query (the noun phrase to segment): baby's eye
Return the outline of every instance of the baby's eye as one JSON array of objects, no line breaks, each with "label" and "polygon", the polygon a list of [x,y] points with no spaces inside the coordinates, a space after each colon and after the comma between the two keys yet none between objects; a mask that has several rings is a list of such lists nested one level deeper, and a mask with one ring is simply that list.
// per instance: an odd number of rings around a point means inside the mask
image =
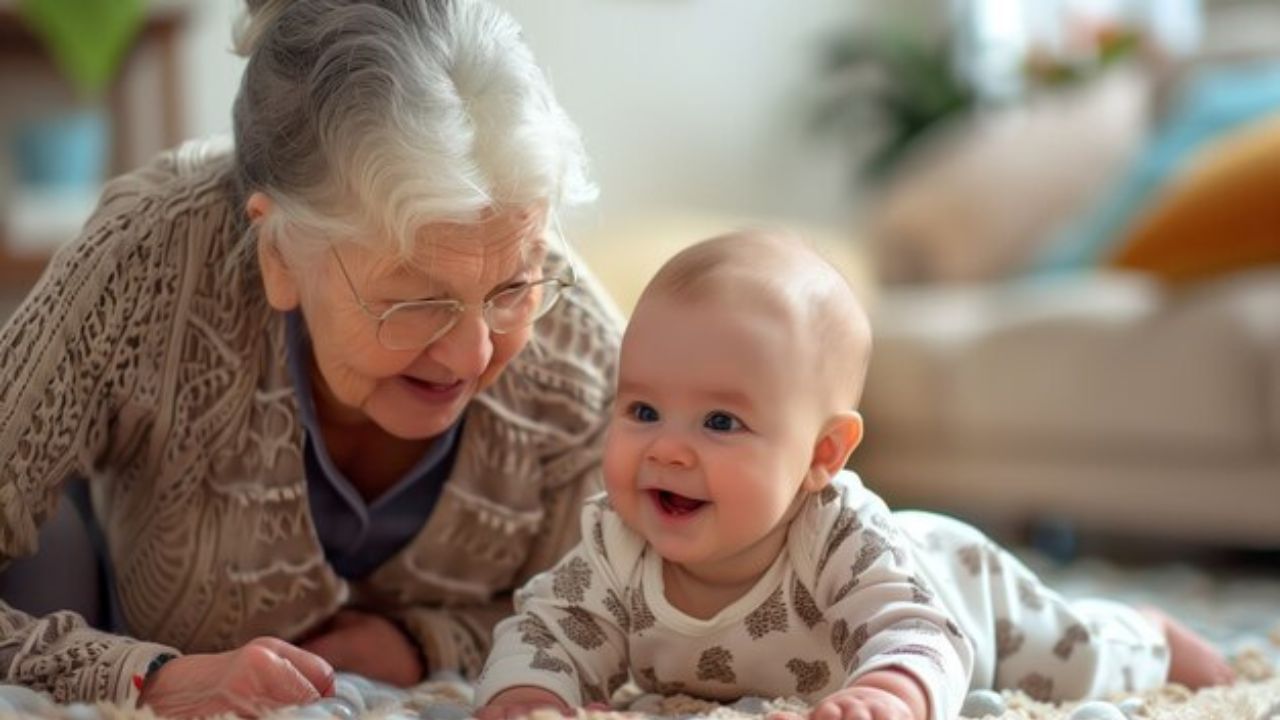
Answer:
[{"label": "baby's eye", "polygon": [[704,427],[717,432],[737,432],[746,428],[741,421],[731,414],[721,411],[713,411],[708,414],[704,420]]},{"label": "baby's eye", "polygon": [[627,409],[627,415],[631,418],[639,422],[646,423],[651,423],[659,420],[659,414],[657,410],[650,405],[642,402],[632,402]]}]

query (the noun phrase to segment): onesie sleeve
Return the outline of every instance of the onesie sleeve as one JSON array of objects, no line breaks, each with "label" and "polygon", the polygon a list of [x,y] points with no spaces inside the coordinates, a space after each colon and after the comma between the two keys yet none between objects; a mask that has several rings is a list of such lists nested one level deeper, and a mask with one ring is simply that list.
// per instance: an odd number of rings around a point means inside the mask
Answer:
[{"label": "onesie sleeve", "polygon": [[915,571],[914,563],[887,507],[880,498],[858,485],[824,493],[822,502],[830,506],[825,512],[831,518],[824,542],[820,543],[815,582],[816,598],[830,623],[832,647],[840,654],[848,685],[872,671],[891,668],[907,671],[920,681],[928,695],[931,720],[949,720],[957,716],[966,693],[972,670],[972,646]]},{"label": "onesie sleeve", "polygon": [[605,527],[619,522],[602,496],[587,502],[582,513],[582,541],[552,569],[534,577],[515,594],[516,614],[500,622],[494,630],[493,650],[479,678],[476,690],[476,706],[484,705],[503,690],[518,686],[537,686],[559,695],[568,705],[576,707],[595,702],[607,702],[615,690],[627,681],[627,636],[629,623],[620,576],[609,560],[631,555],[630,539]]}]

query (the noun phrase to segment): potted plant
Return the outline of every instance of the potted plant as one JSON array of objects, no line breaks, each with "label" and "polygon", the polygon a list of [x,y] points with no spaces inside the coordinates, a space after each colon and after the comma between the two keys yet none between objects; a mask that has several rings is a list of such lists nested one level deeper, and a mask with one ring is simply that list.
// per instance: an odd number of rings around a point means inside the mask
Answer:
[{"label": "potted plant", "polygon": [[76,101],[73,107],[38,117],[20,125],[16,133],[14,152],[21,185],[42,188],[76,188],[95,187],[103,179],[109,147],[108,121],[102,100],[122,61],[144,20],[144,0],[20,0],[16,8],[22,21],[41,42],[72,88]]},{"label": "potted plant", "polygon": [[19,18],[40,42],[69,85],[74,102],[58,109],[43,108],[14,125],[10,141],[15,175],[4,219],[4,243],[11,254],[44,258],[51,250],[74,236],[95,205],[101,183],[105,178],[110,146],[110,125],[103,98],[144,21],[144,0],[19,0],[16,7]]},{"label": "potted plant", "polygon": [[811,117],[816,132],[835,135],[861,154],[860,174],[870,180],[880,180],[891,174],[918,140],[947,120],[972,110],[976,102],[975,92],[953,68],[953,49],[947,38],[931,39],[921,30],[892,29],[875,32],[851,31],[833,37],[823,46],[820,67],[821,94]]},{"label": "potted plant", "polygon": [[[881,31],[849,30],[833,37],[824,46],[818,75],[822,94],[812,113],[813,126],[818,132],[836,135],[858,153],[861,175],[868,180],[883,180],[894,171],[923,137],[950,121],[993,104],[960,69],[960,51],[949,34],[933,35],[919,27],[892,27]],[[1081,27],[1074,35],[1069,53],[1053,52],[1033,44],[1021,60],[1022,94],[1071,86],[1097,76],[1115,64],[1133,56],[1142,48],[1144,36],[1137,28],[1115,23],[1097,23]],[[1021,100],[1018,96],[1003,98],[1004,102]]]}]

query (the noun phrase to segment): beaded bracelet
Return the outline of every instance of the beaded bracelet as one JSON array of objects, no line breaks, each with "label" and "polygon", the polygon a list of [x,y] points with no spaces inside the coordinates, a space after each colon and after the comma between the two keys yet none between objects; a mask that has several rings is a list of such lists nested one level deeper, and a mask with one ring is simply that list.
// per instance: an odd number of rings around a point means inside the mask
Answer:
[{"label": "beaded bracelet", "polygon": [[151,660],[142,674],[135,674],[132,678],[132,682],[136,690],[141,692],[147,680],[162,667],[169,662],[177,658],[175,654],[166,652],[158,654]]}]

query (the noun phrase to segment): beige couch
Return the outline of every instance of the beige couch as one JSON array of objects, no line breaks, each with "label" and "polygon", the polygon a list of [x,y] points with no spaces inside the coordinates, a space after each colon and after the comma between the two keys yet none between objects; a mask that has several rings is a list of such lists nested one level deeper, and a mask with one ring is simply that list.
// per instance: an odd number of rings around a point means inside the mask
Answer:
[{"label": "beige couch", "polygon": [[1047,517],[1065,519],[1087,529],[1251,547],[1280,548],[1280,268],[1237,275],[1174,294],[1137,275],[1100,274],[1018,285],[882,291],[875,318],[876,346],[862,410],[868,421],[867,440],[852,464],[893,502],[953,510],[1001,526]]},{"label": "beige couch", "polygon": [[[1280,266],[1243,272],[1169,291],[1145,276],[1081,268],[1074,275],[1022,280],[1066,227],[1114,196],[1115,182],[1140,160],[1170,93],[1205,58],[1180,68],[1120,67],[1095,81],[974,116],[936,131],[878,196],[866,222],[878,276],[885,282],[873,320],[876,343],[863,410],[868,422],[867,440],[852,464],[895,503],[951,509],[995,528],[1018,529],[1038,519],[1064,520],[1080,529],[1140,537],[1280,549]],[[1205,249],[1232,246],[1231,238],[1209,234],[1199,240]]]}]

